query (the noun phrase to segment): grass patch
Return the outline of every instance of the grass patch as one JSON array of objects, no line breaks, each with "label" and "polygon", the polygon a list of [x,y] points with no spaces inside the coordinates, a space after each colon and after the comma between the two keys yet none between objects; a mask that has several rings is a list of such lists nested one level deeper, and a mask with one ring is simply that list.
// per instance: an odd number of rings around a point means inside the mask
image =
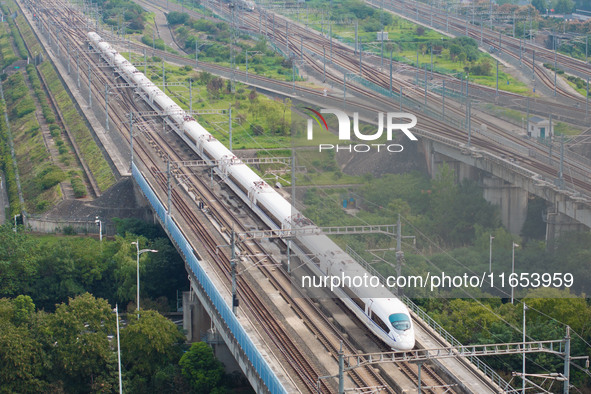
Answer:
[{"label": "grass patch", "polygon": [[87,190],[82,177],[82,173],[80,171],[76,171],[72,170],[73,171],[69,171],[69,175],[72,188],[73,188],[74,194],[76,198],[84,198],[87,194]]},{"label": "grass patch", "polygon": [[19,13],[19,14],[15,20],[15,22],[27,46],[31,52],[31,55],[34,56],[44,52],[34,33],[28,23],[25,19],[24,16]]},{"label": "grass patch", "polygon": [[[166,82],[183,82],[188,84],[188,80],[192,78],[192,111],[209,110],[226,110],[232,105],[232,132],[233,150],[252,149],[289,148],[291,144],[290,130],[291,122],[291,100],[274,100],[259,94],[253,89],[239,83],[235,84],[235,93],[231,93],[229,82],[205,72],[201,73],[195,72],[189,67],[181,67],[165,63]],[[200,123],[221,142],[229,147],[229,138],[228,115],[226,114],[195,115],[196,120]],[[168,86],[164,92],[185,110],[191,108],[187,86]],[[150,66],[147,70],[147,75],[154,83],[158,84],[162,82],[162,66]],[[153,58],[148,61],[160,62],[160,58]],[[122,54],[127,57],[127,53]]]},{"label": "grass patch", "polygon": [[580,129],[563,122],[557,122],[554,126],[554,131],[555,135],[559,135],[574,136],[578,135],[583,131]]},{"label": "grass patch", "polygon": [[11,65],[19,59],[14,53],[12,46],[10,42],[10,34],[7,30],[5,25],[1,28],[0,39],[0,55],[2,59],[2,68],[5,68]]},{"label": "grass patch", "polygon": [[502,118],[519,124],[525,118],[526,114],[522,112],[512,109],[505,108],[503,107],[488,103],[487,102],[484,106],[485,111]]},{"label": "grass patch", "polygon": [[[382,14],[381,11],[357,1],[347,0],[334,0],[333,9],[339,9],[338,15],[330,16],[326,3],[316,0],[312,0],[306,3],[312,8],[307,14],[304,10],[303,15],[291,13],[283,16],[306,24],[316,30],[329,35],[331,31],[333,37],[350,45],[355,45],[354,21],[358,20],[358,38],[363,51],[371,52],[379,56],[382,54],[382,45],[376,42],[378,31],[388,32],[388,40],[383,44],[384,68],[389,67],[390,52],[396,61],[417,66],[417,49],[419,54],[418,61],[418,68],[431,70],[431,50],[433,50],[433,71],[438,73],[465,77],[469,72],[471,82],[491,87],[496,87],[496,60],[488,54],[478,50],[476,41],[464,37],[450,38],[438,32],[386,12]],[[504,71],[500,65],[499,74],[499,89],[505,91],[526,95],[534,95],[531,89],[525,84]],[[350,23],[333,24],[330,32],[327,22],[328,18],[338,21],[350,21]],[[472,44],[466,45],[471,40]]]},{"label": "grass patch", "polygon": [[59,183],[65,179],[65,175],[61,169],[51,163],[51,157],[45,146],[39,124],[34,112],[36,107],[25,82],[24,75],[19,72],[9,77],[5,84],[5,95],[7,103],[7,108],[11,125],[17,163],[25,205],[28,212],[41,212],[58,202],[59,195],[54,189]]},{"label": "grass patch", "polygon": [[566,78],[566,82],[578,92],[581,96],[586,97],[587,95],[587,89],[585,86],[581,87],[581,84],[576,81],[572,81],[574,80],[570,78]]},{"label": "grass patch", "polygon": [[114,175],[109,165],[95,141],[91,133],[83,119],[76,109],[69,94],[65,89],[54,68],[49,62],[45,62],[39,66],[40,73],[42,72],[56,101],[59,110],[74,139],[73,143],[77,144],[83,159],[88,166],[97,183],[100,190],[104,191],[114,184],[116,180]]}]

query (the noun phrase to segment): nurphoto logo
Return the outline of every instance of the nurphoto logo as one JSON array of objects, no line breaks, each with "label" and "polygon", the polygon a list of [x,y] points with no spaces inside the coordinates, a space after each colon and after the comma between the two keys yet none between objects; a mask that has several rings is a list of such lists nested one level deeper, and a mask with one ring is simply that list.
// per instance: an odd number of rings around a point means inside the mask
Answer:
[{"label": "nurphoto logo", "polygon": [[[351,141],[351,121],[349,116],[343,111],[336,109],[321,109],[320,112],[308,107],[305,108],[312,112],[312,119],[308,119],[307,124],[307,140],[313,140],[313,119],[321,128],[328,130],[328,126],[326,121],[322,114],[332,114],[337,117],[338,125],[338,139],[344,141]],[[399,130],[403,132],[410,141],[418,141],[410,129],[417,124],[417,119],[415,115],[409,113],[393,112],[389,112],[385,114],[386,122],[386,137],[387,141],[392,141],[394,131]],[[393,153],[402,152],[404,148],[401,144],[373,143],[369,144],[368,143],[343,145],[336,144],[319,144],[319,152],[326,150],[357,152],[363,153],[373,151],[379,152],[384,151]],[[362,141],[376,141],[382,137],[384,130],[384,112],[378,112],[378,130],[373,134],[363,134],[359,129],[359,115],[356,111],[353,115],[353,132],[355,137]],[[410,119],[410,123],[394,123],[395,121],[399,122],[401,119]]]}]

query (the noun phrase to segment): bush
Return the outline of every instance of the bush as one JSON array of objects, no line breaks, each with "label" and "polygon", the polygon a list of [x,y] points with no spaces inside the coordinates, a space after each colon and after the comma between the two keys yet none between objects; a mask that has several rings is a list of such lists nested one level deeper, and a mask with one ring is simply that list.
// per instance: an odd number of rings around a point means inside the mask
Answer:
[{"label": "bush", "polygon": [[187,13],[183,13],[172,11],[174,12],[169,12],[167,15],[167,20],[170,25],[175,25],[184,24],[189,20],[189,16]]},{"label": "bush", "polygon": [[43,211],[47,209],[51,204],[49,201],[45,200],[40,200],[42,201],[37,202],[36,206],[36,210],[39,211]]},{"label": "bush", "polygon": [[30,128],[27,134],[28,134],[32,137],[36,136],[38,133],[40,129],[40,127],[38,126],[34,126]]},{"label": "bush", "polygon": [[66,235],[76,235],[77,233],[75,229],[71,226],[69,225],[63,228],[63,234]]},{"label": "bush", "polygon": [[56,139],[60,137],[61,133],[61,131],[60,127],[54,124],[50,124],[52,125],[49,125],[50,135],[51,133],[52,138]]},{"label": "bush", "polygon": [[66,174],[58,167],[54,165],[50,165],[43,169],[37,176],[37,181],[40,186],[44,191],[58,184],[66,179]]},{"label": "bush", "polygon": [[35,106],[34,102],[30,97],[26,97],[26,98],[22,100],[19,104],[20,105],[15,106],[12,111],[13,115],[17,117],[17,118],[21,118],[30,113],[34,111],[36,107]]},{"label": "bush", "polygon": [[251,124],[250,127],[251,132],[255,135],[262,135],[264,132],[264,127],[258,124]]},{"label": "bush", "polygon": [[153,37],[151,37],[144,35],[141,40],[145,45],[152,46],[154,45],[156,49],[163,50],[165,49],[165,45],[163,40],[159,39],[153,40]]},{"label": "bush", "polygon": [[87,192],[86,187],[82,179],[76,175],[71,178],[71,184],[76,198],[82,198],[86,196]]}]

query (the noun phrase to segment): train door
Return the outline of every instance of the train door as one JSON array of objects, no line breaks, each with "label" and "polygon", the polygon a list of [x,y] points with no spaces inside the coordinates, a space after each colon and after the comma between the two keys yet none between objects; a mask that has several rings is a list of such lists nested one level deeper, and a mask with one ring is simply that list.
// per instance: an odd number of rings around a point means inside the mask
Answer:
[{"label": "train door", "polygon": [[365,312],[367,316],[368,322],[369,323],[371,322],[372,318],[372,309],[373,299],[370,299],[368,303],[366,305],[366,310]]}]

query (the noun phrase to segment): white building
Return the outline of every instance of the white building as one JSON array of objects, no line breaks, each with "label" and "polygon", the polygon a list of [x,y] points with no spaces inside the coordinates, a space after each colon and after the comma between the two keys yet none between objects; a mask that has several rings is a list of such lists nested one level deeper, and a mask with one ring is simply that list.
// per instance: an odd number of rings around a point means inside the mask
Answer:
[{"label": "white building", "polygon": [[533,116],[529,118],[529,129],[527,132],[528,137],[543,139],[552,137],[553,133],[553,127],[551,127],[549,119],[545,119],[537,116]]}]

